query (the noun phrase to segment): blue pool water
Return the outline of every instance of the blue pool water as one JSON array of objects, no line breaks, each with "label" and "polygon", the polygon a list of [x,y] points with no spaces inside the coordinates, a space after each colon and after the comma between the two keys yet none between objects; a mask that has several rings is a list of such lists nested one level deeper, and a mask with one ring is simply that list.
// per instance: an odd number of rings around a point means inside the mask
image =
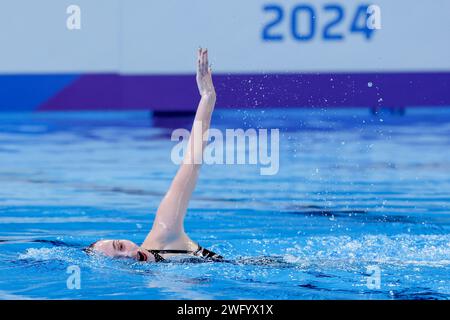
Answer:
[{"label": "blue pool water", "polygon": [[[404,115],[384,113],[374,116],[367,111],[354,109],[329,111],[318,110],[255,110],[215,111],[213,126],[219,128],[280,128],[280,170],[276,176],[260,176],[258,166],[204,166],[186,220],[186,229],[194,240],[234,261],[234,263],[175,263],[149,264],[84,255],[80,248],[100,238],[123,238],[141,242],[150,228],[155,211],[177,168],[170,160],[172,128],[189,124],[189,119],[153,119],[146,113],[108,113],[0,114],[0,299],[44,298],[57,299],[342,299],[449,299],[450,290],[450,109],[407,109]],[[70,265],[80,268],[80,289],[69,289],[66,282]],[[368,286],[373,267],[380,271],[380,289]]]}]

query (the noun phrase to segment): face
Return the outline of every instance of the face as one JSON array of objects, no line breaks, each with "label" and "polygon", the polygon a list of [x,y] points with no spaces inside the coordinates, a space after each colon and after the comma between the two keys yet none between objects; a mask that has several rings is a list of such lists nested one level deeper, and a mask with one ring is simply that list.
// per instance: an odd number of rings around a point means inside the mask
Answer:
[{"label": "face", "polygon": [[127,240],[100,240],[95,243],[92,247],[93,251],[101,253],[109,257],[120,258],[131,258],[141,260],[140,257],[142,254],[140,249],[138,245],[131,241]]}]

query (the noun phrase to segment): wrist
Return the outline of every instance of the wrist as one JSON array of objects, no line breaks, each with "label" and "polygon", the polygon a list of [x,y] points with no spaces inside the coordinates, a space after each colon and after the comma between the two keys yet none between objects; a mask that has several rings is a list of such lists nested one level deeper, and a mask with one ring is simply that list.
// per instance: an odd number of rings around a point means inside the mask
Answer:
[{"label": "wrist", "polygon": [[215,91],[210,91],[212,92],[205,92],[201,93],[201,97],[205,99],[211,100],[215,100],[216,99],[216,95]]}]

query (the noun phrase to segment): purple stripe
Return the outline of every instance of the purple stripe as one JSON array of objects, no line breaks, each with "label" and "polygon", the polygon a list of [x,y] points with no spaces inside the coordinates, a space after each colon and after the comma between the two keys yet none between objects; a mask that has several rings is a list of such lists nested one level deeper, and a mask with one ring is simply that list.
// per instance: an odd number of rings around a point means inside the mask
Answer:
[{"label": "purple stripe", "polygon": [[[217,106],[221,108],[312,107],[386,107],[431,106],[450,106],[450,72],[432,73],[326,73],[304,74],[233,74],[227,75],[223,74],[213,75],[218,97]],[[194,75],[158,75],[126,76],[107,74],[105,75],[84,75],[68,87],[42,105],[39,110],[142,110],[181,111],[192,110],[197,106],[198,96]]]},{"label": "purple stripe", "polygon": [[38,111],[63,110],[121,110],[123,105],[121,97],[122,93],[121,77],[113,74],[101,74],[97,75],[82,75],[69,86],[65,88],[46,102],[39,106]]}]

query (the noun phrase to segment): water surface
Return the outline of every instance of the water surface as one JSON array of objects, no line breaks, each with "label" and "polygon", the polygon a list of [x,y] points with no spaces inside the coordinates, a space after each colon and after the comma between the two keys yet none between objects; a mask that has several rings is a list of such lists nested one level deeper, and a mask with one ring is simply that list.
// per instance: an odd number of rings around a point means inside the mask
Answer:
[{"label": "water surface", "polygon": [[[157,207],[177,168],[170,160],[171,148],[176,144],[169,139],[173,128],[189,125],[190,119],[152,119],[148,113],[94,113],[0,114],[0,299],[48,299],[302,299],[449,299],[450,292],[450,110],[425,109],[407,109],[404,115],[383,112],[375,117],[367,110],[348,109],[334,110],[217,110],[212,123],[215,128],[280,128],[280,170],[276,176],[261,176],[258,165],[204,166],[186,218],[186,228],[192,239],[230,259],[235,263],[173,263],[153,264],[86,256],[81,248],[100,238],[123,238],[141,242],[149,230]],[[81,273],[81,289],[67,289],[68,266],[79,266]],[[373,266],[381,271],[381,287],[377,290],[366,285]]]}]

